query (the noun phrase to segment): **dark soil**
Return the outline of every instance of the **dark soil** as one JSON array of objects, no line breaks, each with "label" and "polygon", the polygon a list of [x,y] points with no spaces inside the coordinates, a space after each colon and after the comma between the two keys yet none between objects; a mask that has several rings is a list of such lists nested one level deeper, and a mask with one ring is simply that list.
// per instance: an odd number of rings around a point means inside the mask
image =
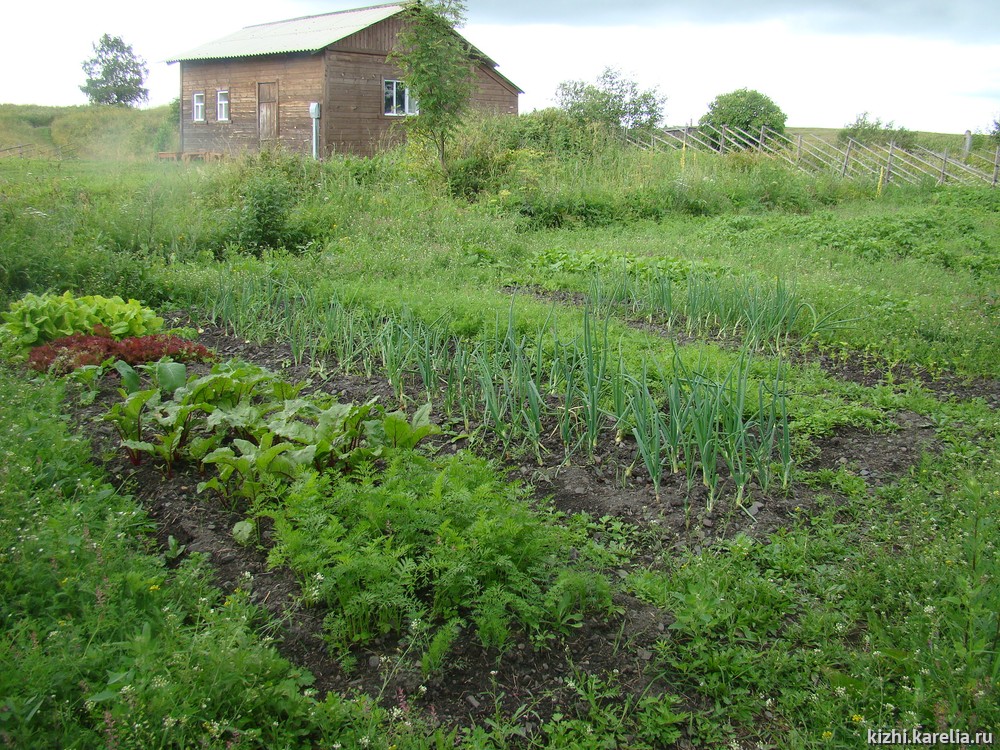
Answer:
[{"label": "dark soil", "polygon": [[[365,692],[389,705],[403,701],[446,725],[482,724],[500,708],[507,717],[520,709],[520,725],[527,735],[571,697],[564,681],[574,669],[602,675],[617,670],[622,688],[634,692],[671,690],[671,685],[655,684],[648,668],[654,645],[670,624],[669,615],[620,592],[615,599],[624,614],[610,619],[589,619],[571,635],[540,649],[523,636],[514,637],[507,652],[487,651],[468,630],[454,647],[444,676],[425,682],[413,662],[419,655],[401,653],[398,639],[386,638],[355,650],[349,670],[329,652],[323,637],[323,608],[301,606],[299,583],[289,569],[268,567],[266,559],[267,531],[260,549],[235,543],[230,530],[244,516],[195,491],[200,478],[194,466],[178,466],[171,478],[149,460],[134,468],[122,455],[113,428],[97,419],[118,396],[113,376],[108,376],[94,405],[76,408],[79,422],[93,426],[95,455],[106,463],[109,473],[136,495],[157,525],[156,540],[165,549],[171,535],[189,553],[207,554],[220,589],[229,592],[240,586],[245,571],[253,575],[252,598],[278,622],[279,649],[287,658],[314,674],[318,691]],[[510,476],[532,484],[538,503],[551,503],[566,513],[586,512],[595,519],[607,517],[634,525],[637,551],[633,565],[647,565],[662,555],[701,547],[741,532],[761,538],[792,524],[796,515],[815,507],[815,490],[796,484],[786,493],[762,497],[758,491],[743,509],[722,498],[711,515],[705,513],[704,489],[697,485],[690,499],[683,478],[667,476],[657,499],[628,438],[617,444],[610,435],[598,447],[592,460],[580,459],[564,464],[562,450],[553,436],[540,466],[533,456],[504,455]],[[842,430],[818,444],[818,456],[807,469],[847,467],[875,487],[913,467],[924,448],[934,449],[934,430],[917,414],[900,414],[896,433],[873,435],[857,430]],[[311,378],[308,366],[293,366],[289,347],[278,344],[256,345],[206,324],[198,342],[215,350],[221,359],[237,358],[261,365],[296,383]],[[343,400],[364,401],[376,395],[386,405],[395,402],[386,380],[337,375],[324,380],[314,376],[309,387],[337,394]],[[176,316],[173,325],[191,324],[189,320]]]}]

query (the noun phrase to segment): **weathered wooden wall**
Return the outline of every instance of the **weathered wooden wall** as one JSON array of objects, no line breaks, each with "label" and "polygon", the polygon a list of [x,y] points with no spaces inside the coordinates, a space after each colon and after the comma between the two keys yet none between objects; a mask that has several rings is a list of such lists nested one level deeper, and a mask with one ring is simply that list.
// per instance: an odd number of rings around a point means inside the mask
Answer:
[{"label": "weathered wooden wall", "polygon": [[518,91],[488,66],[482,64],[477,70],[477,90],[473,97],[473,106],[478,109],[495,113],[518,115]]},{"label": "weathered wooden wall", "polygon": [[[214,61],[187,61],[181,62],[182,150],[230,153],[259,148],[257,84],[277,82],[279,142],[284,149],[311,153],[312,123],[308,109],[310,101],[322,103],[320,154],[343,153],[370,155],[402,140],[402,117],[384,115],[384,79],[400,79],[399,71],[385,60],[402,25],[402,19],[393,16],[328,47],[323,54],[287,54]],[[517,115],[517,90],[484,62],[477,70],[477,85],[472,104],[476,109]],[[229,123],[216,120],[216,91],[229,89],[231,114]],[[195,91],[205,91],[206,122],[192,122],[192,96]]]},{"label": "weathered wooden wall", "polygon": [[[401,78],[399,69],[385,61],[404,22],[398,17],[393,17],[373,25],[330,46],[326,51],[326,97],[323,116],[324,153],[349,153],[369,155],[399,142],[403,137],[403,117],[384,115],[384,80]],[[492,112],[518,114],[518,91],[484,63],[477,70],[477,85],[472,102],[472,107]]]},{"label": "weathered wooden wall", "polygon": [[[213,61],[183,61],[181,71],[182,142],[184,151],[210,151],[228,153],[257,149],[259,145],[258,122],[258,83],[277,83],[279,143],[286,149],[311,153],[312,122],[309,116],[309,102],[322,101],[324,68],[322,55],[295,54]],[[230,122],[218,122],[216,115],[216,92],[222,88],[230,91]],[[192,122],[192,95],[197,91],[205,91],[206,121]]]}]

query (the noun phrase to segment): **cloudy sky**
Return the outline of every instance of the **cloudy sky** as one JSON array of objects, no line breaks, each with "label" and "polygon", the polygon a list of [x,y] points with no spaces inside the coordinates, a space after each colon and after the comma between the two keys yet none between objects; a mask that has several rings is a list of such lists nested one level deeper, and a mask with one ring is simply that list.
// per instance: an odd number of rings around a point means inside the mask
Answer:
[{"label": "cloudy sky", "polygon": [[[716,95],[746,86],[769,95],[788,115],[788,125],[803,127],[842,127],[863,112],[911,129],[949,132],[988,130],[1000,111],[1000,2],[994,0],[620,0],[469,0],[465,36],[500,64],[500,70],[526,91],[521,100],[522,112],[551,105],[560,81],[594,80],[605,67],[615,67],[647,88],[656,88],[667,97],[666,118],[671,125],[696,121]],[[365,5],[365,0],[183,0],[157,4],[118,0],[88,2],[53,1],[8,3],[0,32],[0,68],[7,72],[0,86],[0,103],[83,104],[81,62],[92,54],[92,45],[104,33],[121,36],[150,64],[151,105],[167,103],[178,94],[178,67],[161,61],[244,26]]]}]

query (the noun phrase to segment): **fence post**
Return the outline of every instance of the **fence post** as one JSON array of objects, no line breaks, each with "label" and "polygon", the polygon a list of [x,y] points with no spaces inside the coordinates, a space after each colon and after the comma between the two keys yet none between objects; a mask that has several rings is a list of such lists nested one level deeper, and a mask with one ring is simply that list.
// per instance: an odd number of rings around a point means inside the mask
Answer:
[{"label": "fence post", "polygon": [[720,154],[725,154],[726,136],[727,126],[722,124],[720,134]]},{"label": "fence post", "polygon": [[1000,146],[998,146],[995,153],[995,157],[993,174],[991,186],[996,187],[998,183],[998,177],[1000,177]]},{"label": "fence post", "polygon": [[797,137],[796,163],[799,163],[801,160],[802,152],[803,136],[800,132]]},{"label": "fence post", "polygon": [[890,184],[892,177],[892,163],[894,152],[895,143],[892,139],[889,145],[888,157],[887,158],[886,175],[885,184]]},{"label": "fence post", "polygon": [[765,139],[766,130],[766,126],[762,124],[760,129],[760,133],[758,145],[758,152],[763,152]]},{"label": "fence post", "polygon": [[946,148],[943,154],[943,161],[939,183],[940,184],[945,184],[947,179],[948,153],[948,149]]},{"label": "fence post", "polygon": [[854,143],[854,139],[849,139],[848,142],[843,164],[841,172],[841,177],[845,178],[847,175],[849,167],[849,162],[852,149]]},{"label": "fence post", "polygon": [[972,149],[973,136],[970,130],[966,130],[963,150],[963,160],[967,160]]}]

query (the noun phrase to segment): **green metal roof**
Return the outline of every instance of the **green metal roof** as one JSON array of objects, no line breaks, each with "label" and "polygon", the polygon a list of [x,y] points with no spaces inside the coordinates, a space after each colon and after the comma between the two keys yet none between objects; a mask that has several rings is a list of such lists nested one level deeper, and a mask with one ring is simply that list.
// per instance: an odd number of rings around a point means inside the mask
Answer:
[{"label": "green metal roof", "polygon": [[[298,18],[246,27],[227,36],[202,45],[183,54],[169,58],[166,62],[171,63],[183,61],[237,58],[298,52],[317,52],[364,29],[404,11],[404,4],[391,3]],[[495,68],[497,64],[479,49],[470,44],[471,51],[493,69],[494,73],[520,93],[524,92]]]},{"label": "green metal roof", "polygon": [[404,6],[397,4],[386,4],[251,26],[167,60],[171,63],[182,61],[245,57],[296,52],[317,52],[330,45],[402,11]]}]

